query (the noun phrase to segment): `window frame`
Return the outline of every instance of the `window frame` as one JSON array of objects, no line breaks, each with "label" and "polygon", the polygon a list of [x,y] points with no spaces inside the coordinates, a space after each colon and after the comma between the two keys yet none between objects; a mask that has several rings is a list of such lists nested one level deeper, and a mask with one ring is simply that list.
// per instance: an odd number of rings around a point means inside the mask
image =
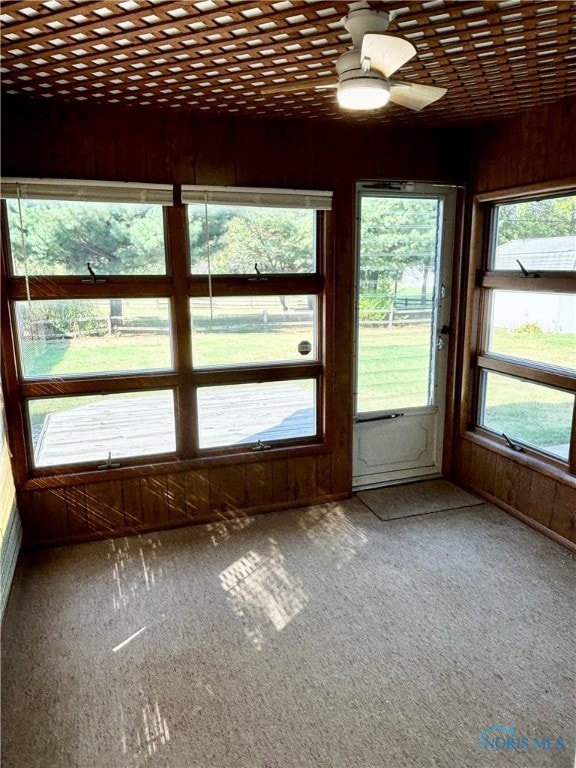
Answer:
[{"label": "window frame", "polygon": [[514,452],[516,456],[526,456],[540,464],[565,473],[576,474],[576,401],[573,409],[568,463],[562,460],[510,436],[516,448],[507,443],[505,437],[479,424],[483,402],[483,372],[494,372],[575,394],[576,390],[576,376],[556,366],[521,359],[488,351],[492,297],[495,290],[522,291],[533,293],[576,294],[576,271],[548,270],[539,269],[538,277],[524,276],[520,270],[497,270],[491,267],[496,240],[496,213],[500,205],[556,198],[576,194],[576,183],[571,179],[548,185],[535,185],[480,194],[474,197],[472,219],[472,253],[475,257],[467,300],[471,311],[468,332],[470,365],[468,376],[464,378],[463,391],[468,393],[464,401],[464,416],[467,429],[493,444]]},{"label": "window frame", "polygon": [[[326,385],[333,375],[332,339],[326,343],[325,334],[331,332],[334,310],[327,298],[327,250],[332,247],[331,212],[326,208],[314,210],[315,273],[266,275],[266,281],[256,283],[245,275],[215,275],[211,277],[190,274],[186,203],[181,202],[163,203],[163,219],[167,274],[158,276],[117,275],[106,277],[105,283],[87,283],[79,276],[59,276],[29,277],[12,275],[6,201],[2,199],[2,283],[5,288],[2,303],[3,366],[6,373],[7,404],[11,405],[11,441],[14,446],[16,476],[19,487],[29,489],[89,480],[113,472],[114,476],[151,473],[161,466],[167,471],[261,459],[264,455],[276,458],[329,452],[333,434],[327,416],[333,388]],[[15,301],[65,299],[164,298],[169,300],[173,367],[171,371],[94,374],[57,378],[25,378],[20,375]],[[56,465],[45,468],[34,467],[32,438],[26,404],[30,398],[145,391],[149,389],[171,389],[176,405],[176,452],[119,459],[120,467],[112,470],[97,469],[97,463]],[[230,367],[192,368],[192,329],[190,321],[190,298],[218,295],[314,295],[317,303],[317,359],[285,363],[252,364]],[[198,443],[197,391],[199,387],[227,384],[289,380],[294,379],[313,379],[316,383],[316,435],[275,442],[265,454],[254,450],[251,443],[199,450]],[[174,186],[174,200],[179,200],[178,188]],[[59,190],[57,179],[53,184]]]}]

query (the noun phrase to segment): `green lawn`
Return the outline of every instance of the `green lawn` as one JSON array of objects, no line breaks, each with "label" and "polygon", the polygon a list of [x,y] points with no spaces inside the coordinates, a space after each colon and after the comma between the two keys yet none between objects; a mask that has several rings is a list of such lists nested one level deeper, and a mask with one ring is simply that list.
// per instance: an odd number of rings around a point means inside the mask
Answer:
[{"label": "green lawn", "polygon": [[419,327],[387,329],[369,327],[360,329],[360,354],[358,362],[358,411],[365,412],[410,407],[425,406],[429,403],[428,380],[430,329],[423,325]]},{"label": "green lawn", "polygon": [[267,331],[262,330],[246,332],[238,332],[234,330],[227,332],[202,330],[194,332],[192,341],[194,365],[200,367],[251,364],[275,362],[288,362],[314,360],[314,353],[303,356],[298,353],[298,344],[304,340],[314,343],[314,332],[310,323],[302,326],[281,328],[282,327],[271,328]]},{"label": "green lawn", "polygon": [[490,350],[495,353],[513,356],[522,359],[568,368],[576,371],[576,334],[535,332],[529,333],[518,331],[508,331],[501,329],[497,329],[494,334]]},{"label": "green lawn", "polygon": [[45,376],[49,377],[95,373],[128,372],[147,370],[153,371],[172,368],[169,335],[125,335],[86,336],[73,339],[52,340],[44,342],[28,342],[23,345],[23,354],[27,377]]},{"label": "green lawn", "polygon": [[[574,396],[569,393],[491,373],[487,376],[484,425],[498,433],[504,433],[512,438],[537,447],[567,446],[570,441]],[[510,355],[521,359],[540,362],[576,371],[576,334],[533,332],[513,332],[497,329],[492,339],[491,350],[496,353]]]}]

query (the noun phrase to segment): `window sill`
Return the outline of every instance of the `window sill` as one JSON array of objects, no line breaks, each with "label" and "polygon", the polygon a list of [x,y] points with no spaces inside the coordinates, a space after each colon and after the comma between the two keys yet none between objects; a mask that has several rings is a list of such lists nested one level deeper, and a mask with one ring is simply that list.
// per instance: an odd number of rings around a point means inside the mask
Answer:
[{"label": "window sill", "polygon": [[576,489],[576,476],[570,473],[567,465],[553,459],[542,456],[527,448],[522,452],[515,451],[502,442],[486,433],[478,431],[466,431],[461,435],[462,439],[488,449],[497,454],[513,460],[520,464],[545,476],[549,477],[570,487]]},{"label": "window sill", "polygon": [[55,473],[40,474],[27,480],[19,489],[23,491],[35,491],[53,488],[157,475],[165,475],[189,471],[209,469],[217,467],[305,457],[331,453],[332,449],[327,443],[312,442],[308,444],[300,444],[296,446],[281,446],[264,451],[243,450],[233,453],[222,453],[207,455],[187,460],[172,460],[140,465],[132,464],[109,470],[90,470],[84,469],[75,471],[71,468]]}]

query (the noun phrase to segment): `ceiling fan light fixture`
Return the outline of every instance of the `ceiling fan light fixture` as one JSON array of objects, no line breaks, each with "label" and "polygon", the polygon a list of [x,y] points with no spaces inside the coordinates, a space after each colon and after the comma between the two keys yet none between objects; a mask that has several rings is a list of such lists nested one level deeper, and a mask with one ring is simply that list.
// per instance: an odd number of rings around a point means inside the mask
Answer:
[{"label": "ceiling fan light fixture", "polygon": [[339,104],[343,109],[368,111],[379,109],[387,105],[390,99],[390,91],[389,86],[386,80],[369,76],[364,77],[356,77],[351,79],[341,80],[338,86],[337,99]]}]

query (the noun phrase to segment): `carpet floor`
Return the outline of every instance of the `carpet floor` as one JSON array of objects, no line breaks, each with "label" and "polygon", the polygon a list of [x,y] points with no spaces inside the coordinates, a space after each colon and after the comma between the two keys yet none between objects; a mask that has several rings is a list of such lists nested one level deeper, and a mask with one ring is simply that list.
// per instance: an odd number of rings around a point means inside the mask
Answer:
[{"label": "carpet floor", "polygon": [[[356,496],[351,501],[147,535],[22,554],[3,623],[2,664],[2,768],[470,768],[500,766],[573,768],[574,760],[574,703],[576,652],[573,634],[576,561],[569,553],[501,511],[476,499],[458,508],[383,521]],[[504,747],[513,727],[518,749]],[[496,731],[480,736],[497,724],[509,732]]]}]

